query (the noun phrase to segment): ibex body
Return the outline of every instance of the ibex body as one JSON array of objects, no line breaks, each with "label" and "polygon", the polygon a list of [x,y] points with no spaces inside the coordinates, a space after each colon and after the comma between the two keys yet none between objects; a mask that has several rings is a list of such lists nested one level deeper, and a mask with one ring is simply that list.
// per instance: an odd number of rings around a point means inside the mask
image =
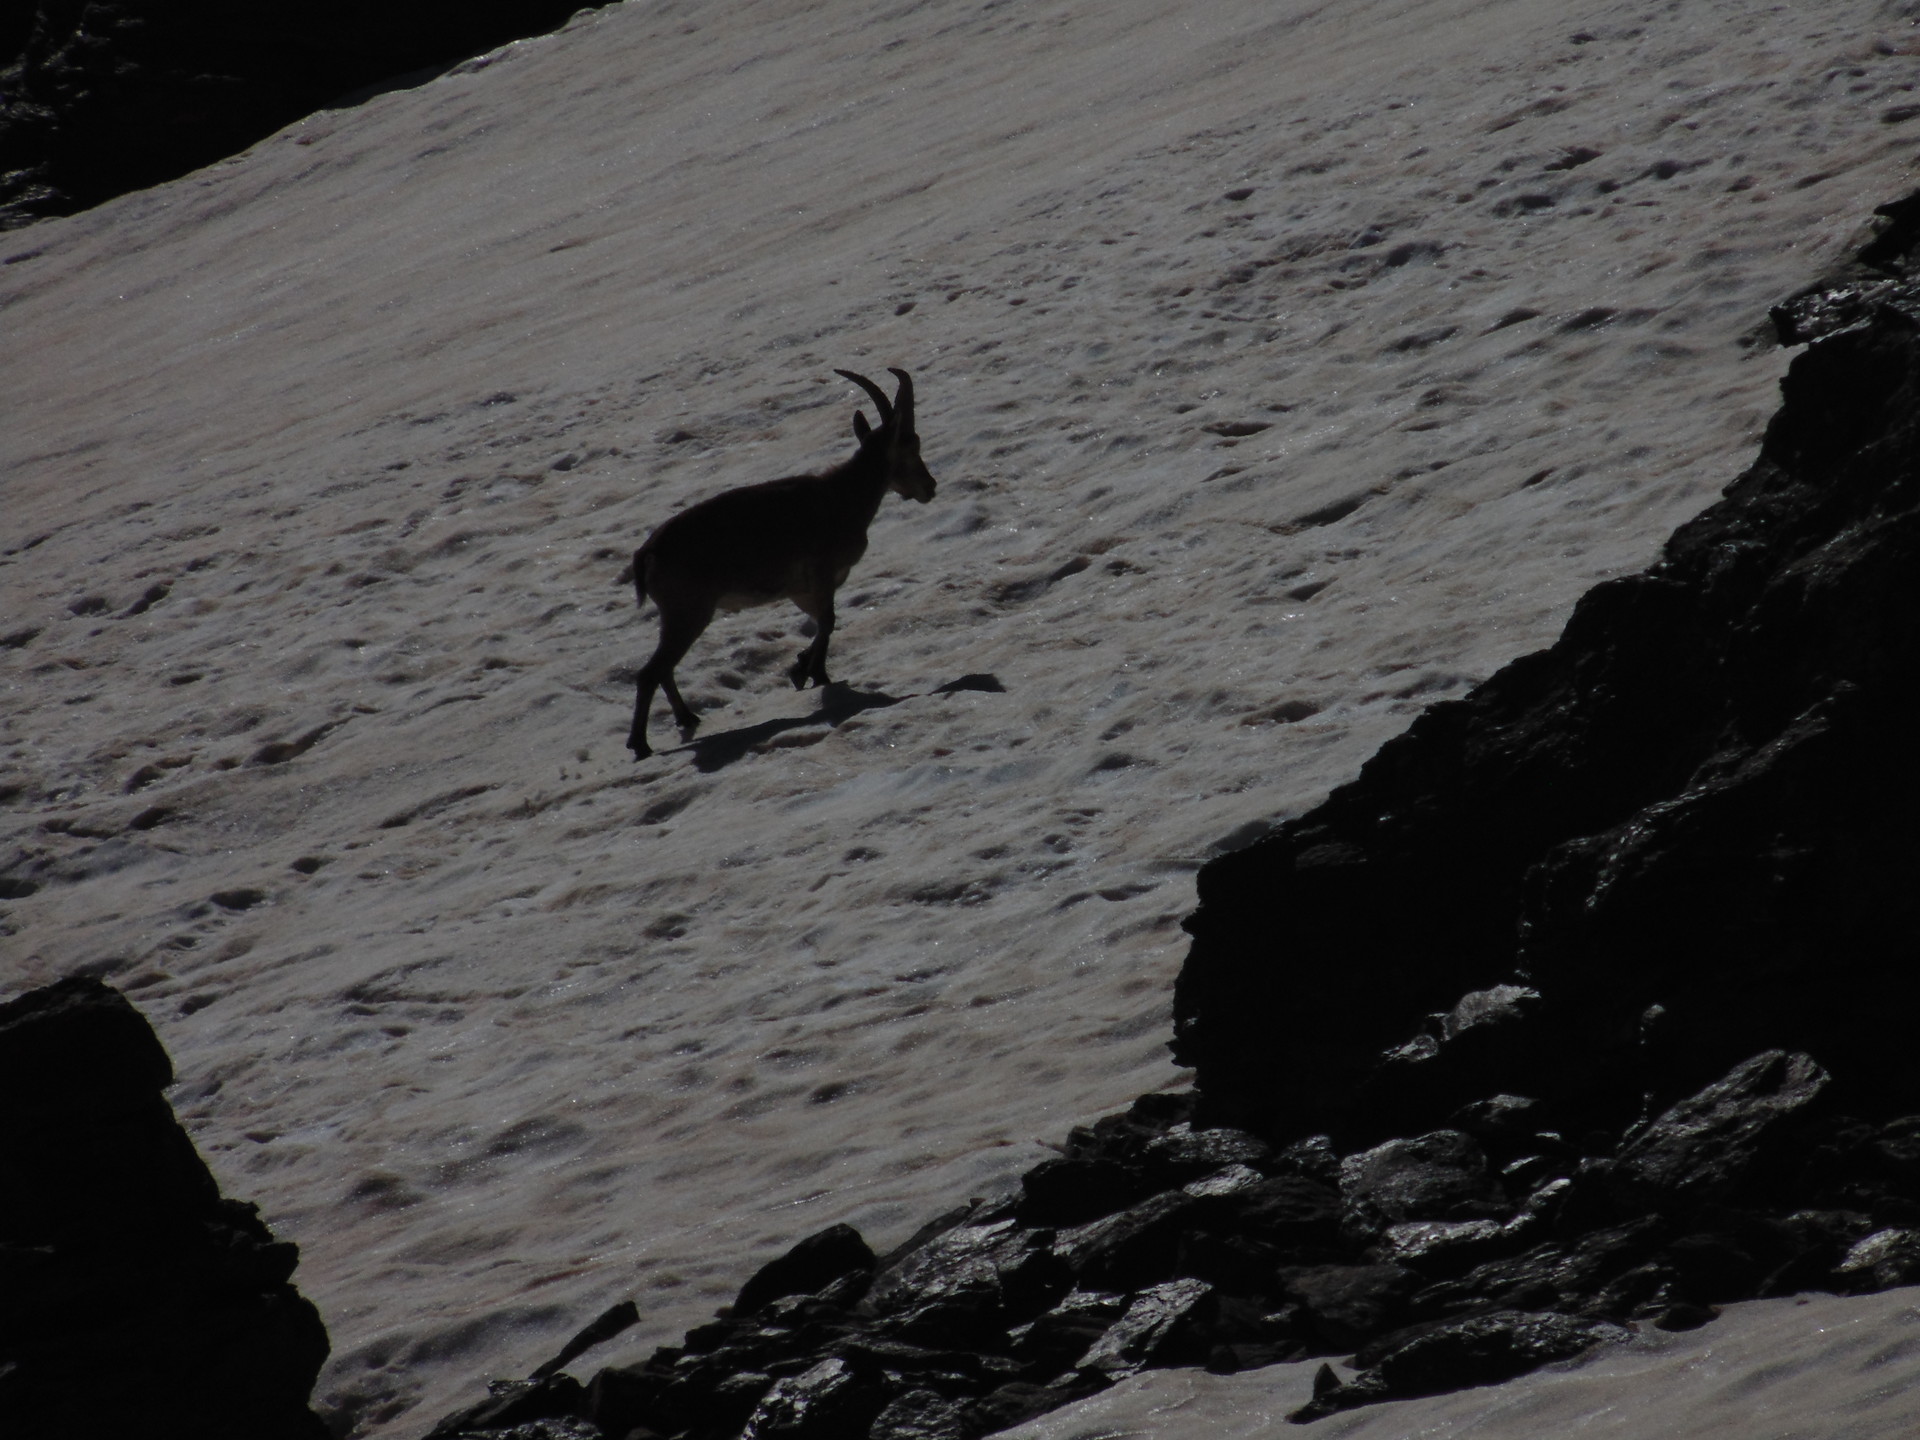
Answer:
[{"label": "ibex body", "polygon": [[900,384],[891,402],[875,383],[849,371],[836,371],[869,393],[880,415],[875,428],[856,410],[852,425],[860,447],[852,458],[824,474],[789,477],[725,491],[678,513],[657,528],[634,555],[634,579],[640,604],[652,599],[660,610],[660,637],[654,653],[637,675],[634,717],[628,745],[638,760],[652,754],[645,735],[655,689],[663,689],[684,736],[700,723],[674,682],[674,668],[719,610],[733,611],[789,599],[816,622],[816,635],[788,673],[796,688],[827,684],[826,655],[835,624],[834,593],[866,550],[868,528],[888,490],[925,503],[935,494],[935,481],[922,461],[914,421],[914,392],[907,372],[892,369]]}]

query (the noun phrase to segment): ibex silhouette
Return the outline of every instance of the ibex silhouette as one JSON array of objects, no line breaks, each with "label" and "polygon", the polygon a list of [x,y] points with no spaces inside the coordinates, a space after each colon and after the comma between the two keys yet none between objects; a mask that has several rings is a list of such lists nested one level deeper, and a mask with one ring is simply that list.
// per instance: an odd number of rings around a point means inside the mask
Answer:
[{"label": "ibex silhouette", "polygon": [[698,503],[658,526],[634,555],[634,579],[639,603],[654,600],[661,616],[656,651],[638,673],[633,724],[627,743],[637,760],[651,755],[646,733],[654,690],[663,688],[684,738],[700,723],[674,683],[674,668],[719,610],[735,611],[788,598],[817,623],[816,635],[788,673],[796,688],[830,683],[825,661],[835,622],[834,593],[867,549],[867,530],[888,490],[924,503],[932,499],[937,485],[920,457],[911,378],[904,370],[888,367],[900,384],[891,402],[874,382],[848,370],[835,371],[867,392],[878,409],[879,425],[872,428],[858,409],[852,421],[859,448],[853,457],[823,474],[788,477],[728,490]]}]

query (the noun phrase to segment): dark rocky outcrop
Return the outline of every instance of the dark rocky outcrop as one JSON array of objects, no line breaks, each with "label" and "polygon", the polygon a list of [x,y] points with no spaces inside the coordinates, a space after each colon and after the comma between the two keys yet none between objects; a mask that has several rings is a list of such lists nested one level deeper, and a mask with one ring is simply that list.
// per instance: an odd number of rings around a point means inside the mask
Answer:
[{"label": "dark rocky outcrop", "polygon": [[207,1440],[323,1440],[327,1432],[306,1403],[329,1346],[319,1314],[290,1284],[298,1249],[274,1238],[252,1205],[224,1198],[160,1093],[173,1080],[169,1059],[146,1021],[118,992],[94,980],[69,979],[0,1005],[0,1433],[17,1440],[139,1436]]},{"label": "dark rocky outcrop", "polygon": [[[1775,314],[1784,335],[1815,343],[1793,363],[1758,460],[1708,511],[1678,530],[1651,571],[1600,585],[1581,600],[1557,645],[1511,664],[1462,700],[1433,706],[1314,812],[1201,871],[1193,948],[1176,990],[1176,1054],[1196,1069],[1213,1113],[1259,1129],[1309,1127],[1358,1143],[1441,1125],[1461,1106],[1504,1091],[1529,1098],[1563,1135],[1615,1130],[1637,1118],[1647,1095],[1664,1105],[1763,1049],[1807,1050],[1834,1069],[1841,1102],[1897,1113],[1920,1109],[1920,1078],[1904,1038],[1920,979],[1909,959],[1920,920],[1915,813],[1920,768],[1908,762],[1904,733],[1920,692],[1920,494],[1919,289],[1905,280],[1904,257],[1876,241],[1877,267],[1806,293]],[[1907,236],[1912,201],[1889,206],[1887,236]]]},{"label": "dark rocky outcrop", "polygon": [[[1920,286],[1906,277],[1920,222],[1920,198],[1887,207],[1885,230],[1848,272],[1789,301],[1774,316],[1783,342],[1802,343],[1758,461],[1643,574],[1600,586],[1582,600],[1556,646],[1511,664],[1463,700],[1433,707],[1320,808],[1202,871],[1192,950],[1176,989],[1176,1055],[1198,1071],[1194,1094],[1144,1096],[1126,1113],[1078,1130],[1013,1193],[951,1213],[884,1258],[836,1227],[760,1271],[732,1311],[649,1359],[551,1397],[537,1418],[572,1435],[972,1440],[1159,1364],[1238,1370],[1289,1359],[1353,1354],[1352,1379],[1323,1367],[1302,1424],[1368,1402],[1500,1381],[1649,1326],[1689,1330],[1729,1301],[1820,1287],[1849,1293],[1920,1281],[1920,1073],[1909,1040],[1920,994],[1920,769],[1906,752],[1920,675]],[[469,1411],[437,1436],[514,1435]]]},{"label": "dark rocky outcrop", "polygon": [[246,4],[238,0],[32,0],[0,20],[0,231],[85,208],[117,195],[161,183],[244,149],[299,117],[362,92],[421,82],[455,64],[515,39],[554,30],[582,7],[576,0],[350,0],[320,8]]}]

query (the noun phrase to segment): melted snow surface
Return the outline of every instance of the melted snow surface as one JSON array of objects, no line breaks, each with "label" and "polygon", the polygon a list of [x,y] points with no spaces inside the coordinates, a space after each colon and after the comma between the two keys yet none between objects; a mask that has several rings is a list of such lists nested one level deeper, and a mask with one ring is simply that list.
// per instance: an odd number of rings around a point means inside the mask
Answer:
[{"label": "melted snow surface", "polygon": [[[765,1258],[834,1220],[893,1244],[929,1215],[1016,1177],[1072,1124],[1181,1077],[1164,1050],[1195,867],[1320,799],[1421,708],[1551,639],[1580,592],[1634,568],[1749,461],[1787,358],[1754,339],[1768,307],[1842,256],[1871,209],[1908,185],[1920,45],[1896,5],[1415,0],[629,4],[423,85],[310,119],[196,176],[1,239],[0,840],[43,884],[1,904],[7,995],[78,968],[113,977],[152,1017],[179,1068],[174,1103],[224,1184],[297,1242],[336,1349],[321,1395],[357,1433],[411,1436],[491,1373],[523,1373],[608,1302],[635,1294],[644,1324],[592,1359],[633,1359],[705,1318]],[[653,641],[617,576],[648,527],[701,495],[843,458],[859,393],[830,371],[912,369],[936,500],[886,505],[840,602],[835,691],[794,693],[781,674],[804,641],[790,609],[719,619],[681,671],[706,726],[687,750],[656,706],[656,759],[636,767],[623,749],[633,671]]]}]

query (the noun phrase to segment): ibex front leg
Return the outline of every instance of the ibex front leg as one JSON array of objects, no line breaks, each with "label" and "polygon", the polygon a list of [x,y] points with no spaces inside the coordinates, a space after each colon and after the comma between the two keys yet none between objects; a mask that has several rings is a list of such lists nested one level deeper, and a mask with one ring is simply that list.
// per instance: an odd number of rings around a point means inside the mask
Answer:
[{"label": "ibex front leg", "polygon": [[796,689],[804,689],[809,680],[822,687],[831,683],[826,668],[826,657],[830,638],[835,626],[835,609],[832,589],[825,590],[796,601],[816,623],[816,633],[810,645],[802,651],[789,674]]}]

